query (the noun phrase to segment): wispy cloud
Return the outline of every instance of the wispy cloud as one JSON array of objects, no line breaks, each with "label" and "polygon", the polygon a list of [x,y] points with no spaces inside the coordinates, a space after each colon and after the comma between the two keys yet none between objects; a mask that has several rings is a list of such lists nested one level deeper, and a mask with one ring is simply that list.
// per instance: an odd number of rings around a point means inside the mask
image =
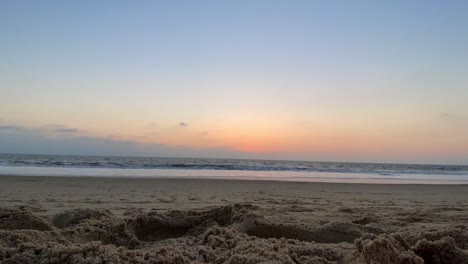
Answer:
[{"label": "wispy cloud", "polygon": [[0,130],[7,131],[19,131],[23,130],[23,128],[19,126],[11,125],[1,125],[0,128]]},{"label": "wispy cloud", "polygon": [[17,125],[0,125],[0,132],[7,133],[25,133],[48,134],[54,133],[59,134],[72,134],[80,132],[82,132],[80,129],[67,127],[62,125],[50,125],[38,127],[37,128],[33,127],[29,127]]},{"label": "wispy cloud", "polygon": [[40,130],[33,128],[26,127],[15,125],[0,125],[0,132],[13,133],[27,133],[36,132],[40,132]]},{"label": "wispy cloud", "polygon": [[453,118],[453,114],[452,114],[448,112],[439,112],[438,115],[439,118],[444,120],[448,120]]},{"label": "wispy cloud", "polygon": [[468,117],[464,115],[450,112],[439,112],[438,115],[441,119],[446,120],[458,120],[456,121],[464,120],[468,120]]},{"label": "wispy cloud", "polygon": [[61,133],[77,133],[81,131],[79,129],[71,128],[57,128],[53,130],[54,132]]}]

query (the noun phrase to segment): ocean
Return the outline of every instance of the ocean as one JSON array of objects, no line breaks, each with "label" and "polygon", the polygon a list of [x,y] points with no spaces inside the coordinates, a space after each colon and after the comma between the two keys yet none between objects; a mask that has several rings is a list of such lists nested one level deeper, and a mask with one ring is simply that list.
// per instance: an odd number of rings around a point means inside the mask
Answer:
[{"label": "ocean", "polygon": [[440,184],[468,184],[468,166],[452,165],[389,164],[377,163],[326,162],[265,160],[231,159],[177,158],[133,157],[87,156],[0,154],[0,175],[45,176],[67,176],[114,177],[195,178],[224,179],[271,180],[309,182],[373,183]]}]

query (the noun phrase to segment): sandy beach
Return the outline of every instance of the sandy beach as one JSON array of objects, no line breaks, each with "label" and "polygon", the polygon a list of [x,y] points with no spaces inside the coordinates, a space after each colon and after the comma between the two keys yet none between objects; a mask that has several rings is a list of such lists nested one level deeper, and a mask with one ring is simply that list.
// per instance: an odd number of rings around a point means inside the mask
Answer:
[{"label": "sandy beach", "polygon": [[468,185],[397,185],[310,183],[258,181],[176,179],[152,179],[0,176],[0,263],[239,263],[467,263],[468,235]]}]

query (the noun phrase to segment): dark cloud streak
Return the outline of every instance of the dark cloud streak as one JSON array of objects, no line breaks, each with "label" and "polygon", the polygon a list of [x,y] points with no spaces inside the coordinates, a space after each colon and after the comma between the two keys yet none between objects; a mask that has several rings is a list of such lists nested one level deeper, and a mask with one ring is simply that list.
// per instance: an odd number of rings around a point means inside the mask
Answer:
[{"label": "dark cloud streak", "polygon": [[25,129],[19,126],[11,125],[2,125],[1,127],[0,125],[0,130],[7,131],[22,131]]},{"label": "dark cloud streak", "polygon": [[[222,147],[216,148],[193,148],[185,146],[167,145],[154,143],[152,144],[121,140],[116,137],[93,137],[79,136],[73,133],[77,130],[70,128],[56,128],[52,130],[47,130],[49,134],[41,130],[30,129],[25,127],[9,125],[9,126],[4,125],[0,127],[0,153],[35,154],[81,155],[95,155],[100,156],[104,155],[117,156],[141,156],[164,157],[197,157],[201,158],[212,157],[239,158],[246,158],[246,153]],[[71,133],[67,137],[63,137],[58,134],[55,138],[50,132],[59,129],[66,133]]]},{"label": "dark cloud streak", "polygon": [[81,131],[79,129],[71,128],[58,128],[53,130],[54,132],[63,133],[77,133]]}]

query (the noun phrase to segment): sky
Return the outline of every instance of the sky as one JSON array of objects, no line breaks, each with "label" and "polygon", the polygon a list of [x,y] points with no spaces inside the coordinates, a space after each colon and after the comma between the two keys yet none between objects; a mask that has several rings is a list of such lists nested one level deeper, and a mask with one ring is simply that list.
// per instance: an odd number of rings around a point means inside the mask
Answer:
[{"label": "sky", "polygon": [[0,153],[73,154],[285,159],[337,161],[468,164],[468,1],[368,1],[364,0],[338,1],[265,0],[239,1],[106,1],[50,1],[0,0]]}]

